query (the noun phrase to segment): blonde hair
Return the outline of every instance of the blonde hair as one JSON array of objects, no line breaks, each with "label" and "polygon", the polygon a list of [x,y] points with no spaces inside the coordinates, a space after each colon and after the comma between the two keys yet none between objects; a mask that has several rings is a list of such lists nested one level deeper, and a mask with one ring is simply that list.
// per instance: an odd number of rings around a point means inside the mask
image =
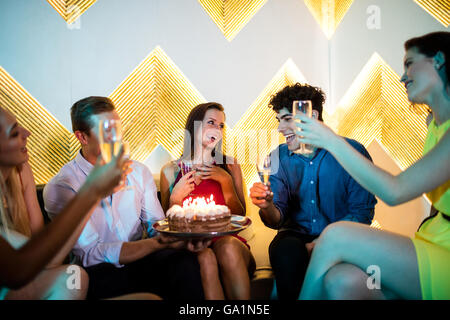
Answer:
[{"label": "blonde hair", "polygon": [[26,236],[30,237],[31,235],[30,222],[27,209],[24,198],[23,193],[24,192],[20,175],[19,171],[16,166],[11,172],[9,176],[5,182],[4,198],[6,197],[3,202],[8,206],[6,213],[7,218],[11,228],[16,231]]},{"label": "blonde hair", "polygon": [[9,239],[9,227],[11,224],[9,217],[10,217],[9,213],[8,213],[10,205],[10,201],[4,182],[3,176],[0,170],[0,202],[1,200],[0,207],[0,232],[4,231],[3,232],[7,239],[8,241]]}]

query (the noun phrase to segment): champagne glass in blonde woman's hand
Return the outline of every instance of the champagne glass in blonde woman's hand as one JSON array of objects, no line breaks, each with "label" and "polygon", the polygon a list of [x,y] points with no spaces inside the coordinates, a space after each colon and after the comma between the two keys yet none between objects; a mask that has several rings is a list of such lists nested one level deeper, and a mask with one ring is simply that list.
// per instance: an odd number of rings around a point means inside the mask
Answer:
[{"label": "champagne glass in blonde woman's hand", "polygon": [[98,137],[101,155],[105,163],[110,162],[113,156],[118,154],[118,153],[122,144],[122,126],[120,120],[110,119],[105,120],[99,120],[99,130]]},{"label": "champagne glass in blonde woman's hand", "polygon": [[[82,187],[82,189],[90,190],[89,192],[93,191],[103,198],[114,192],[114,190],[120,182],[123,172],[124,159],[123,158],[123,152],[119,146],[118,155],[113,157],[109,163],[102,165],[98,160],[96,165],[90,173]],[[101,200],[103,203],[103,199]]]},{"label": "champagne glass in blonde woman's hand", "polygon": [[120,190],[123,191],[133,189],[134,187],[129,185],[126,183],[127,177],[127,176],[132,170],[130,166],[132,162],[131,163],[130,152],[130,147],[128,141],[122,141],[124,164],[124,169],[123,178],[121,181],[120,186]]},{"label": "champagne glass in blonde woman's hand", "polygon": [[[100,120],[99,123],[98,138],[101,156],[105,164],[108,164],[114,156],[116,156],[123,147],[122,136],[122,125],[120,120],[112,119],[107,119],[103,120]],[[126,179],[126,175],[123,171],[122,175],[122,179],[118,187],[115,188],[114,192],[121,190],[124,186],[124,179]]]},{"label": "champagne glass in blonde woman's hand", "polygon": [[[306,116],[311,118],[312,116],[312,104],[310,100],[296,100],[298,101],[293,101],[292,112],[295,121],[300,121],[296,119],[295,120],[295,115],[301,113],[305,114]],[[311,154],[314,150],[312,146],[307,144],[301,143],[300,148],[292,152],[299,154]]]}]

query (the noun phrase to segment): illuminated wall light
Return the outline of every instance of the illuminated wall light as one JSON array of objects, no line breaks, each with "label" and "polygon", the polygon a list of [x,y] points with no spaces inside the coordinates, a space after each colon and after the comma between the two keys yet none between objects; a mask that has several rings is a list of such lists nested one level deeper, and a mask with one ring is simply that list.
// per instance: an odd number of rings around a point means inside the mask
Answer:
[{"label": "illuminated wall light", "polygon": [[379,55],[375,53],[357,77],[333,114],[327,116],[327,122],[337,124],[337,132],[341,135],[356,139],[367,147],[375,138],[383,145],[400,168],[404,169],[410,166],[421,157],[427,129],[425,122],[427,114],[414,112],[407,98],[406,91],[398,76],[382,59]]},{"label": "illuminated wall light", "polygon": [[175,132],[184,128],[185,122],[190,111],[196,105],[206,101],[164,52],[161,48],[157,46],[114,91],[109,97],[113,100],[124,125],[125,138],[130,144],[132,158],[141,161],[145,161],[154,149],[159,144],[170,153],[172,157],[177,158],[181,156],[182,150],[182,136],[178,139],[173,139]]},{"label": "illuminated wall light", "polygon": [[331,39],[335,31],[349,9],[354,0],[303,0],[315,19],[319,24],[328,39]]},{"label": "illuminated wall light", "polygon": [[[232,130],[228,130],[227,137],[234,146],[234,150],[226,150],[227,153],[236,158],[241,165],[245,182],[249,188],[254,182],[259,180],[254,160],[258,160],[252,152],[256,151],[262,155],[266,155],[280,144],[285,142],[283,136],[279,133],[277,141],[272,141],[271,132],[277,129],[278,125],[275,112],[268,106],[271,96],[286,86],[298,82],[302,83],[306,82],[304,77],[290,58],[280,69],[262,92],[237,123]],[[258,133],[259,137],[252,135],[252,133]],[[246,135],[245,140],[242,135]]]},{"label": "illuminated wall light", "polygon": [[[164,52],[158,46],[144,60],[117,88],[110,96],[116,105],[125,127],[125,139],[129,141],[133,158],[144,162],[158,144],[167,150],[173,158],[178,158],[182,151],[182,135],[177,139],[173,139],[174,132],[183,128],[188,114],[193,106],[206,101]],[[399,78],[378,55],[374,54],[345,95],[335,113],[323,114],[327,123],[335,123],[339,134],[354,138],[367,146],[373,139],[377,139],[400,165],[403,169],[420,157],[424,138],[426,133],[425,115],[412,112]],[[19,121],[35,134],[30,138],[31,162],[38,183],[45,183],[58,171],[60,167],[74,156],[79,146],[73,135],[66,129],[1,68],[1,103],[18,116]],[[290,58],[250,107],[233,129],[226,127],[224,138],[225,146],[230,142],[236,142],[232,150],[226,150],[241,163],[246,184],[249,185],[258,180],[255,163],[249,163],[250,152],[258,148],[258,153],[267,154],[280,143],[284,143],[284,139],[280,134],[273,142],[269,136],[271,130],[276,130],[277,124],[274,113],[268,106],[270,96],[289,84],[306,81]],[[261,129],[266,130],[259,141],[266,141],[265,145],[258,144],[258,139],[241,139],[240,134],[253,130],[257,132]]]},{"label": "illuminated wall light", "polygon": [[32,132],[32,134],[28,139],[28,151],[30,155],[30,165],[32,166],[36,183],[39,184],[45,183],[58,172],[60,168],[74,156],[76,149],[75,137],[54,117],[0,66],[0,105],[14,114],[20,124]]},{"label": "illuminated wall light", "polygon": [[88,8],[94,4],[98,0],[46,0],[61,16],[68,24],[71,24],[77,20]]},{"label": "illuminated wall light", "polygon": [[198,0],[200,4],[208,14],[224,35],[228,41],[232,41],[233,39],[252,18],[255,14],[268,0]]},{"label": "illuminated wall light", "polygon": [[386,123],[383,127],[383,144],[388,149],[391,156],[398,161],[402,169],[409,167],[421,157],[423,150],[423,146],[427,132],[426,119],[428,113],[415,113],[408,99],[404,85],[399,81],[400,77],[387,65],[385,65],[383,76],[383,83],[382,94],[384,106],[383,110]]},{"label": "illuminated wall light", "polygon": [[[206,101],[164,52],[161,48],[157,47],[149,55],[113,92],[109,97],[114,101],[124,126],[125,138],[130,144],[131,156],[138,161],[145,161],[159,143],[175,158],[180,157],[182,150],[182,135],[178,141],[173,140],[173,134],[177,129],[184,128],[186,118],[193,106]],[[57,173],[62,166],[74,157],[79,148],[79,144],[74,135],[61,124],[4,70],[0,66],[0,104],[16,115],[19,122],[33,133],[28,140],[30,152],[30,161],[37,184],[45,183]]]},{"label": "illuminated wall light", "polygon": [[377,229],[382,230],[382,227],[377,220],[374,219],[371,224],[370,227]]},{"label": "illuminated wall light", "polygon": [[443,26],[448,27],[450,23],[450,2],[447,0],[414,0],[418,5],[440,22]]}]

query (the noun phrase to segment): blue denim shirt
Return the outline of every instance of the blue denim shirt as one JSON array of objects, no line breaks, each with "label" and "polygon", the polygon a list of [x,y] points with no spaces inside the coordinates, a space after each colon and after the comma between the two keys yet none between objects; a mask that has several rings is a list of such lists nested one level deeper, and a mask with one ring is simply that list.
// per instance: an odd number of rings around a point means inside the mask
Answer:
[{"label": "blue denim shirt", "polygon": [[[374,215],[374,207],[377,202],[376,198],[357,183],[344,169],[329,152],[323,149],[318,149],[312,159],[289,151],[286,144],[282,144],[271,153],[273,168],[277,153],[279,155],[278,170],[274,170],[269,179],[274,196],[274,204],[279,210],[281,214],[281,220],[276,229],[283,230],[296,230],[302,233],[313,235],[319,235],[328,224],[341,220],[354,221],[370,225]],[[354,140],[346,139],[350,144],[368,159],[372,160],[364,146]]]}]

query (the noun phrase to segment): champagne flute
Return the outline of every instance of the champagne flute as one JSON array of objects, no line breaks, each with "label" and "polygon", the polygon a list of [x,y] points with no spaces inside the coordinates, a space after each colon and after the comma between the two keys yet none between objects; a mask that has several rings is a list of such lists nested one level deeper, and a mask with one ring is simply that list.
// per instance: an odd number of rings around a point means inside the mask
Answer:
[{"label": "champagne flute", "polygon": [[[292,110],[293,118],[296,114],[301,113],[305,114],[306,116],[311,118],[312,116],[312,104],[310,100],[295,100],[297,101],[293,101],[293,105]],[[301,143],[299,149],[293,151],[294,153],[301,154],[305,154],[305,155],[313,153],[314,150],[312,146],[307,144]],[[295,120],[296,122],[299,120]]]},{"label": "champagne flute", "polygon": [[122,126],[120,120],[110,119],[104,120],[99,120],[99,142],[101,154],[103,159],[105,163],[109,163],[114,155],[115,156],[119,153],[122,142]]},{"label": "champagne flute", "polygon": [[[189,159],[184,159],[180,161],[180,167],[182,175],[183,176],[194,170],[194,161]],[[188,196],[194,198],[196,195],[197,194],[193,191],[191,191]]]},{"label": "champagne flute", "polygon": [[188,173],[193,170],[193,164],[192,160],[191,160],[185,159],[187,160],[181,160],[180,164],[181,166],[181,170],[182,176],[186,175]]},{"label": "champagne flute", "polygon": [[122,142],[123,150],[123,158],[126,160],[131,160],[130,157],[130,147],[128,141],[123,140]]},{"label": "champagne flute", "polygon": [[[129,161],[131,160],[130,155],[130,147],[128,141],[124,141],[123,139],[122,143],[123,151],[123,157],[125,161]],[[133,186],[126,185],[124,180],[121,183],[122,187],[120,190],[124,191],[125,190],[133,189]]]},{"label": "champagne flute", "polygon": [[[122,140],[123,134],[122,129],[122,125],[120,120],[112,119],[99,120],[99,143],[101,155],[106,164],[112,160],[113,156],[117,156],[120,150],[121,146],[123,147],[124,157],[129,159],[130,150],[128,142]],[[120,188],[115,191],[131,189],[132,187],[125,185],[125,181],[123,180],[119,183]]]},{"label": "champagne flute", "polygon": [[257,167],[260,178],[263,183],[267,186],[269,181],[269,177],[271,173],[271,160],[270,155],[267,155],[261,163],[258,163]]}]

